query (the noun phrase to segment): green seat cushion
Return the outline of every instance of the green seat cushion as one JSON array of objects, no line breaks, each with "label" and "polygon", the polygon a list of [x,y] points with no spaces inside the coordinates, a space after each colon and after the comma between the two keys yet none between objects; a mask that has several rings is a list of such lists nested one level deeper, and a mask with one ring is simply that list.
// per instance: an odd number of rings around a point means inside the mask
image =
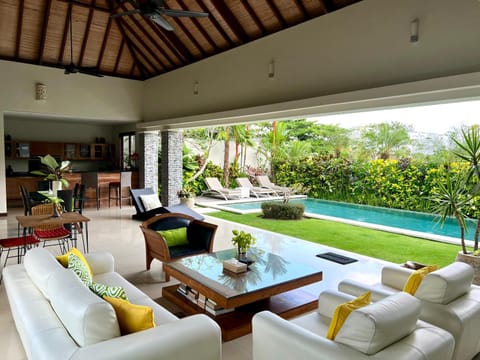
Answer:
[{"label": "green seat cushion", "polygon": [[186,245],[188,244],[187,235],[187,228],[185,227],[181,227],[179,228],[168,230],[158,230],[157,233],[158,233],[164,238],[167,243],[168,246],[170,247],[182,245]]}]

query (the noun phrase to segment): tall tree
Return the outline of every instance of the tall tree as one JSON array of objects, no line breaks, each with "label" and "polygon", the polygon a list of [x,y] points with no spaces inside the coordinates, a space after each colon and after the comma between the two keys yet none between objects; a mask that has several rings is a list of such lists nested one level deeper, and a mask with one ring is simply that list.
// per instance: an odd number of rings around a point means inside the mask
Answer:
[{"label": "tall tree", "polygon": [[406,147],[410,142],[410,138],[409,134],[410,128],[406,125],[399,122],[393,122],[391,123],[383,123],[368,125],[361,132],[361,139],[363,142],[363,146],[367,153],[370,153],[373,158],[389,159],[395,152],[402,150],[407,150]]}]

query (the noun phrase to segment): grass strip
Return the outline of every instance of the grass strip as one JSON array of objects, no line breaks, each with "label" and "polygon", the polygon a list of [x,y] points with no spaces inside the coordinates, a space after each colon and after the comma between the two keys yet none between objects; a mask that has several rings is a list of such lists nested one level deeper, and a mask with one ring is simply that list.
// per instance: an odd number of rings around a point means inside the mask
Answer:
[{"label": "grass strip", "polygon": [[456,254],[460,250],[459,246],[423,239],[350,225],[337,222],[316,219],[286,220],[263,219],[259,213],[241,215],[222,211],[207,214],[219,218],[298,238],[312,242],[337,248],[396,263],[404,263],[407,259],[427,264],[436,264],[442,267],[455,261]]}]

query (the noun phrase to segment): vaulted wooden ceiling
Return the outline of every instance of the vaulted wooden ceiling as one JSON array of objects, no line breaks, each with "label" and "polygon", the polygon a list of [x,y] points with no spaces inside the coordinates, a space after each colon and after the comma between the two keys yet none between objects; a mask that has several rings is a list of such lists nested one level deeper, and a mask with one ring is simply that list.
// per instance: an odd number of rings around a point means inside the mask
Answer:
[{"label": "vaulted wooden ceiling", "polygon": [[[104,75],[143,80],[162,74],[285,29],[319,16],[332,12],[362,0],[165,0],[164,8],[206,12],[210,15],[202,18],[165,17],[175,31],[167,31],[149,19],[139,14],[111,18],[112,14],[135,9],[131,2],[123,0],[0,0],[0,59],[60,68],[71,63],[70,28],[68,18],[72,17],[72,39],[73,65],[84,67],[96,67],[99,73]],[[137,4],[147,0],[136,0]]]}]

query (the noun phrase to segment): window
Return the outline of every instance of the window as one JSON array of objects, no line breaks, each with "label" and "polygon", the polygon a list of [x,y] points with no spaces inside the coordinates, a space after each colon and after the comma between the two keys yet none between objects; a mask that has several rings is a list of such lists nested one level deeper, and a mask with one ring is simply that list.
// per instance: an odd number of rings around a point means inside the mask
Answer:
[{"label": "window", "polygon": [[138,154],[136,150],[135,132],[130,132],[128,133],[124,133],[120,134],[121,142],[122,169],[132,169],[137,168],[138,164],[137,163],[138,158]]}]

